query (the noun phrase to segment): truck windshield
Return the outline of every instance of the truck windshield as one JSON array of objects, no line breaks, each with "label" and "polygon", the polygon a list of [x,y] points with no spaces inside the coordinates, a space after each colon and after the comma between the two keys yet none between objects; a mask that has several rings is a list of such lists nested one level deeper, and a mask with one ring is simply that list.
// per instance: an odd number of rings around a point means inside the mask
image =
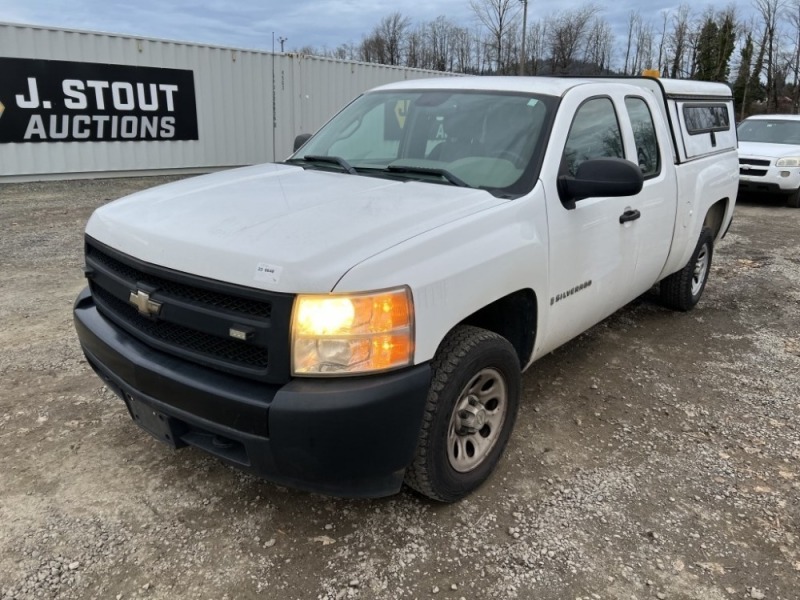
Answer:
[{"label": "truck windshield", "polygon": [[408,179],[485,189],[496,195],[511,197],[524,193],[532,187],[546,138],[545,128],[556,101],[553,97],[528,94],[440,90],[369,92],[357,99],[336,116],[287,161],[308,167],[396,179]]},{"label": "truck windshield", "polygon": [[737,131],[739,140],[747,142],[755,142],[800,145],[800,120],[764,119],[759,119],[755,120],[745,120],[739,126]]}]

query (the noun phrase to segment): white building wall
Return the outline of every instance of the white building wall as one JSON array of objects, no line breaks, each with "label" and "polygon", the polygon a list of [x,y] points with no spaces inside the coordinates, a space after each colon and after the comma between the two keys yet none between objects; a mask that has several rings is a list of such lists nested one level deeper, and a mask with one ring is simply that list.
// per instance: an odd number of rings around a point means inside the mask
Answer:
[{"label": "white building wall", "polygon": [[[85,177],[146,171],[209,169],[281,160],[291,153],[294,138],[298,133],[313,132],[349,101],[364,90],[392,81],[445,75],[442,73],[289,54],[279,54],[108,34],[0,23],[0,57],[115,64],[192,70],[194,77],[199,140],[14,143],[0,143],[0,180],[39,179],[52,176]],[[7,104],[12,100],[3,96],[2,77],[0,73],[0,101]],[[275,83],[273,112],[273,77]]]}]

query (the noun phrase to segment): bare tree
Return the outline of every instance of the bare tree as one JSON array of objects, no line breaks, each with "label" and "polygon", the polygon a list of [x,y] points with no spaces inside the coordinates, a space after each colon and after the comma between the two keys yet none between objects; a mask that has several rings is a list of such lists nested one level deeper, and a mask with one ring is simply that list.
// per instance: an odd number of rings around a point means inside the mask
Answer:
[{"label": "bare tree", "polygon": [[583,59],[586,64],[586,68],[591,70],[593,74],[602,74],[610,71],[614,35],[608,22],[604,19],[597,17],[593,21],[587,36],[586,50]]},{"label": "bare tree", "polygon": [[527,64],[524,72],[534,75],[538,74],[541,66],[545,59],[545,55],[547,42],[548,22],[546,21],[536,21],[528,26],[526,45],[525,43],[527,57],[525,59]]},{"label": "bare tree", "polygon": [[684,63],[690,44],[690,20],[691,10],[688,4],[683,4],[679,8],[677,13],[673,15],[673,27],[669,41],[672,52],[672,56],[670,76],[674,78],[678,78],[688,74],[684,67]]},{"label": "bare tree", "polygon": [[406,37],[405,48],[405,66],[413,68],[423,68],[423,58],[425,42],[424,26],[417,26],[414,30],[409,32]]},{"label": "bare tree", "polygon": [[386,54],[384,42],[379,36],[373,34],[363,39],[359,47],[359,58],[361,61],[374,63],[385,64],[386,60]]},{"label": "bare tree", "polygon": [[800,0],[794,0],[791,6],[788,10],[789,21],[792,25],[794,30],[794,46],[791,70],[793,75],[792,108],[793,113],[797,114],[800,110]]},{"label": "bare tree", "polygon": [[753,0],[753,4],[761,18],[764,28],[764,40],[760,54],[766,61],[767,111],[776,110],[778,105],[778,76],[779,72],[778,65],[778,18],[787,6],[786,0]]},{"label": "bare tree", "polygon": [[444,15],[439,17],[427,24],[427,36],[428,46],[430,50],[431,62],[430,68],[441,71],[452,70],[453,60],[451,53],[452,48],[451,37],[454,26]]},{"label": "bare tree", "polygon": [[652,68],[653,62],[653,54],[654,32],[650,23],[646,23],[641,19],[636,23],[635,38],[636,50],[632,62],[631,75],[636,75],[641,73],[643,69],[647,69]]},{"label": "bare tree", "polygon": [[509,74],[510,73],[517,74],[519,71],[519,66],[521,46],[519,43],[521,39],[521,24],[513,21],[509,23],[507,31],[507,40],[503,48],[503,54],[501,62],[503,66],[503,73]]},{"label": "bare tree", "polygon": [[657,62],[659,70],[665,69],[665,65],[666,61],[665,56],[665,42],[667,37],[666,32],[670,13],[666,10],[661,11],[662,21],[662,29],[659,44],[658,62]]},{"label": "bare tree", "polygon": [[510,27],[521,5],[517,0],[471,0],[470,5],[475,15],[488,31],[489,37],[491,41],[490,45],[495,58],[495,72],[504,72],[506,67],[503,63],[504,47],[507,41]]},{"label": "bare tree", "polygon": [[475,72],[473,61],[474,36],[468,29],[459,27],[454,27],[451,37],[451,52],[455,61],[454,71],[465,73]]},{"label": "bare tree", "polygon": [[554,17],[549,30],[548,40],[550,45],[552,63],[551,68],[553,73],[568,73],[578,50],[582,45],[591,23],[598,10],[593,4],[587,4],[579,8],[566,11],[561,11]]},{"label": "bare tree", "polygon": [[[625,75],[629,74],[629,66],[634,37],[634,31],[639,23],[640,24],[642,20],[641,15],[638,10],[632,10],[629,15],[625,56],[623,68],[623,74]],[[631,69],[630,74],[634,73]]]},{"label": "bare tree", "polygon": [[396,65],[400,64],[403,39],[410,22],[409,18],[404,16],[399,12],[395,12],[383,18],[377,27],[375,32],[382,38],[385,46],[386,59],[390,65]]}]

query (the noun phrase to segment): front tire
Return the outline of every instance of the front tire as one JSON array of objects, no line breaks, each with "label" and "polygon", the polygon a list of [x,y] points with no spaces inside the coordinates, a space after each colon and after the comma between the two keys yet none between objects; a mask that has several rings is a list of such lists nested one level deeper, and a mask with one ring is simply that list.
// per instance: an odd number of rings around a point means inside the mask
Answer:
[{"label": "front tire", "polygon": [[432,363],[432,380],[415,457],[405,476],[406,484],[429,498],[444,502],[457,501],[479,487],[490,475],[503,453],[513,429],[519,403],[521,373],[519,358],[510,343],[500,335],[473,326],[458,326],[444,339]]},{"label": "front tire", "polygon": [[800,188],[791,193],[787,198],[787,206],[793,208],[800,208]]},{"label": "front tire", "polygon": [[660,292],[661,300],[667,307],[684,312],[692,309],[698,302],[704,290],[710,271],[713,254],[713,234],[710,228],[703,227],[695,249],[688,263],[679,271],[663,279],[660,284]]}]

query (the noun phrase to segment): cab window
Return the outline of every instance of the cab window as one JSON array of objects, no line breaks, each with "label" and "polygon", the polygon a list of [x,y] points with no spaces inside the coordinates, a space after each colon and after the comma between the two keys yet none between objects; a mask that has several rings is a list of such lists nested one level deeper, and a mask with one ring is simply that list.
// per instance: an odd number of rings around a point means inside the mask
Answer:
[{"label": "cab window", "polygon": [[628,97],[625,101],[626,108],[631,122],[634,136],[636,155],[635,160],[641,169],[645,179],[655,177],[660,171],[660,162],[659,149],[652,115],[645,101],[638,97]]},{"label": "cab window", "polygon": [[598,158],[620,158],[624,156],[621,130],[612,101],[608,98],[595,98],[587,101],[579,108],[575,116],[568,135],[562,160],[562,169],[571,175],[575,175],[580,164],[586,160]]}]

